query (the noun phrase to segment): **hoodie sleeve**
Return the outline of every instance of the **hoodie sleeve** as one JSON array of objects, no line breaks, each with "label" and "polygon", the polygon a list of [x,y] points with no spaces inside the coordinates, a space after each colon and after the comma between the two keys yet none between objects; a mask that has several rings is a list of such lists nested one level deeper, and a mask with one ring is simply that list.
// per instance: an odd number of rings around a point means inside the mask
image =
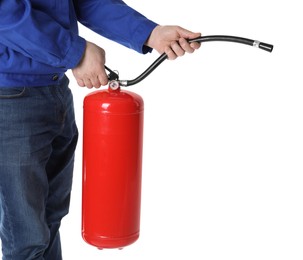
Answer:
[{"label": "hoodie sleeve", "polygon": [[78,34],[64,27],[50,16],[42,11],[32,7],[30,0],[5,0],[0,2],[0,43],[36,61],[50,65],[54,67],[59,67],[68,69],[76,66],[81,58],[85,47],[85,40],[77,35]]},{"label": "hoodie sleeve", "polygon": [[148,19],[144,16],[124,3],[122,0],[74,0],[74,3],[78,19],[83,25],[91,29],[97,33],[109,39],[119,43],[140,53],[146,53],[151,51],[152,49],[144,45],[150,34],[157,25],[156,23]]}]

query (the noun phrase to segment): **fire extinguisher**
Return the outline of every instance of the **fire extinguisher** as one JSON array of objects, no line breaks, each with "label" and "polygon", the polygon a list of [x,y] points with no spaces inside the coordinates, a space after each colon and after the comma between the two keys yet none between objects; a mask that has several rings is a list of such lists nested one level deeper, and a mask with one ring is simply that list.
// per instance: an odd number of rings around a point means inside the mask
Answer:
[{"label": "fire extinguisher", "polygon": [[[140,226],[141,186],[142,170],[143,126],[144,103],[142,98],[138,95],[129,91],[121,90],[120,86],[130,86],[138,83],[146,77],[168,57],[163,53],[158,59],[139,76],[132,80],[119,80],[118,74],[106,67],[109,72],[108,76],[110,81],[108,90],[99,90],[87,95],[84,100],[83,145],[83,172],[82,195],[82,237],[88,243],[100,249],[107,248],[122,248],[135,242],[139,238]],[[233,36],[215,35],[213,36],[204,36],[190,40],[188,42],[227,41],[251,45],[269,52],[273,51],[273,45],[249,39]]]},{"label": "fire extinguisher", "polygon": [[143,137],[143,112],[144,108],[143,99],[137,94],[127,91],[121,91],[120,88],[115,89],[110,88],[107,90],[101,90],[86,96],[84,100],[84,132],[83,155],[83,193],[82,234],[85,241],[99,248],[121,248],[132,243],[139,238],[141,190],[142,147]]}]

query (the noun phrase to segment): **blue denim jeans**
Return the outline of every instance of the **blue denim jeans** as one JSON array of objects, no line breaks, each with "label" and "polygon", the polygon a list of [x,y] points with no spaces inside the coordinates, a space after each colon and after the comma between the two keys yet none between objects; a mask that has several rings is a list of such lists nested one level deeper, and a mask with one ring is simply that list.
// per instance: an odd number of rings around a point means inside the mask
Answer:
[{"label": "blue denim jeans", "polygon": [[65,77],[54,86],[6,88],[0,87],[0,234],[2,242],[2,252],[4,260],[26,260],[33,259],[58,260],[62,259],[61,252],[59,229],[61,220],[68,212],[72,182],[74,155],[78,134],[75,122],[72,93],[68,87],[69,80]]}]

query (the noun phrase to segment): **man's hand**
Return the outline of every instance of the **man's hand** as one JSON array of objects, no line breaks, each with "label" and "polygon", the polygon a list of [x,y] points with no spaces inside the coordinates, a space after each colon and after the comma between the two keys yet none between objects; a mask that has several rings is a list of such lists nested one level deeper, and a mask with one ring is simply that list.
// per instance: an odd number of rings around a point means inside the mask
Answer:
[{"label": "man's hand", "polygon": [[102,85],[103,86],[108,83],[108,78],[104,68],[105,60],[105,51],[101,48],[91,42],[87,42],[86,48],[83,56],[80,62],[76,67],[72,69],[73,74],[79,86],[84,87],[91,88],[93,87],[98,88]]},{"label": "man's hand", "polygon": [[192,39],[201,36],[201,33],[195,33],[187,30],[179,26],[162,26],[158,25],[152,32],[150,36],[146,42],[146,45],[156,50],[161,54],[165,52],[170,60],[176,59],[177,57],[182,56],[186,53],[192,53],[200,47],[200,43],[194,42],[196,43],[188,43],[187,39]]}]

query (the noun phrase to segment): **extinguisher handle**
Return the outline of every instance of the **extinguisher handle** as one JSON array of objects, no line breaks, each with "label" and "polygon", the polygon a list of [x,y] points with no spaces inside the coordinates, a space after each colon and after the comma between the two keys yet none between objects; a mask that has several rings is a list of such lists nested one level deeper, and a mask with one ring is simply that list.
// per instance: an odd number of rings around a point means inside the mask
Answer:
[{"label": "extinguisher handle", "polygon": [[[274,46],[271,44],[266,43],[255,40],[250,39],[241,37],[225,35],[212,35],[208,36],[203,36],[188,40],[189,43],[195,42],[199,42],[199,43],[203,42],[218,41],[233,42],[248,45],[259,48],[263,50],[268,52],[272,52]],[[121,86],[130,86],[138,83],[144,79],[153,71],[165,60],[167,59],[167,56],[164,52],[160,57],[155,60],[143,73],[136,78],[132,80],[120,80],[118,79],[118,75],[115,73],[116,75],[113,74],[114,72],[108,69],[112,74],[109,74],[109,77],[112,77],[117,76],[114,80],[117,80]]]},{"label": "extinguisher handle", "polygon": [[104,64],[105,69],[109,72],[108,77],[109,81],[118,80],[119,80],[119,76],[117,72],[115,72],[110,69],[105,65]]}]

